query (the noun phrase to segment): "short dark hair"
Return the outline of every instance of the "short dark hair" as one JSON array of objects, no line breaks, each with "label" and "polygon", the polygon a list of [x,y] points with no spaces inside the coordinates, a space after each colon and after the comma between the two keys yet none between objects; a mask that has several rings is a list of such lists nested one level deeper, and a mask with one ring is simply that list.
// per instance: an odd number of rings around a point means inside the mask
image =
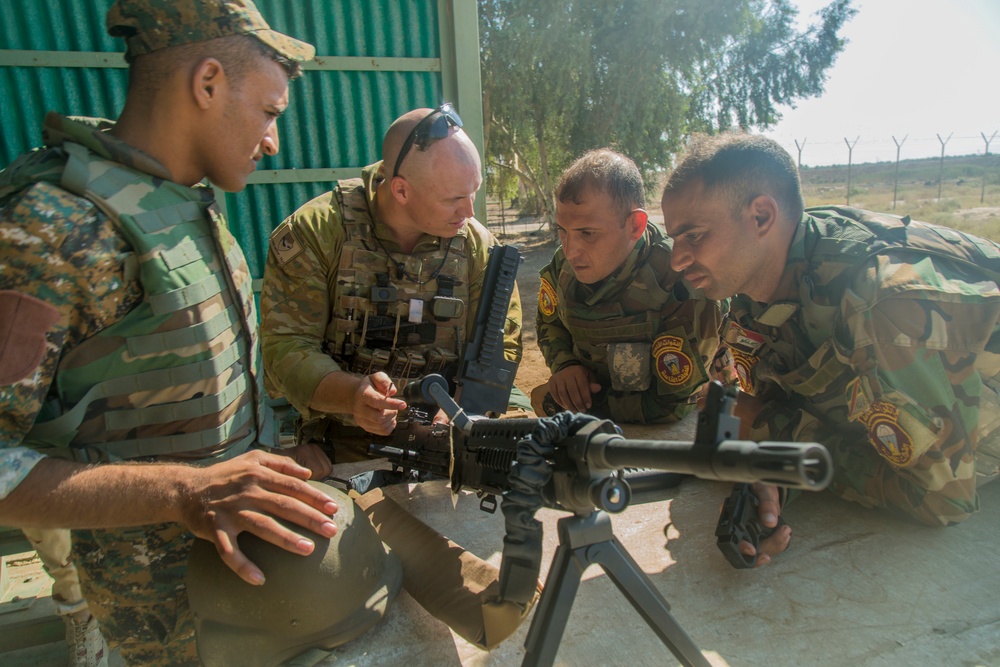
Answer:
[{"label": "short dark hair", "polygon": [[644,208],[644,188],[642,176],[636,164],[629,158],[615,151],[606,148],[589,151],[579,158],[564,172],[556,189],[555,195],[558,201],[579,203],[578,199],[582,192],[590,187],[610,195],[615,209],[621,213],[623,220],[636,208]]},{"label": "short dark hair", "polygon": [[283,68],[289,80],[296,78],[302,74],[301,64],[286,58],[256,38],[245,35],[232,35],[160,49],[134,57],[129,68],[129,93],[151,94],[157,91],[161,83],[178,68],[192,65],[206,58],[216,58],[222,65],[228,78],[236,85],[240,85],[247,74],[254,69],[261,56],[277,63]]},{"label": "short dark hair", "polygon": [[684,154],[666,181],[663,195],[680,192],[692,184],[701,182],[706,192],[716,190],[728,201],[735,216],[758,195],[767,194],[773,196],[786,217],[797,223],[802,216],[804,207],[797,167],[790,154],[772,139],[763,136],[737,132],[729,132],[716,135],[695,134],[691,137]]}]

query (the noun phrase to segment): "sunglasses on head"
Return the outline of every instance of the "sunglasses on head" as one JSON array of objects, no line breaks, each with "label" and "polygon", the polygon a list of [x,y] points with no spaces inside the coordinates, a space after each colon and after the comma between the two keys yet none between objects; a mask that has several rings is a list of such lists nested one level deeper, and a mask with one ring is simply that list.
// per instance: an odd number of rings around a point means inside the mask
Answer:
[{"label": "sunglasses on head", "polygon": [[414,145],[421,151],[425,151],[431,144],[448,136],[451,127],[463,128],[463,122],[450,103],[444,103],[436,109],[419,121],[409,134],[401,149],[395,164],[392,177],[398,176],[401,165],[405,157]]}]

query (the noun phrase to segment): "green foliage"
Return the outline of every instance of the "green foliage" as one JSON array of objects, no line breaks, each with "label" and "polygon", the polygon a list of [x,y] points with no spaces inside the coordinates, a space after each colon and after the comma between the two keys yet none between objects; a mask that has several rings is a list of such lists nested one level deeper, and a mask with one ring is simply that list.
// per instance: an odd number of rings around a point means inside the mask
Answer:
[{"label": "green foliage", "polygon": [[[796,13],[789,0],[569,0],[546,2],[535,0],[479,0],[482,75],[486,126],[486,157],[490,170],[515,174],[552,220],[553,192],[559,176],[572,160],[589,149],[610,146],[634,159],[652,186],[658,171],[668,168],[683,139],[694,131],[714,132],[737,126],[748,129],[769,127],[781,117],[775,107],[821,93],[826,72],[845,43],[836,35],[855,11],[848,0],[835,0],[819,14],[819,23],[799,34],[793,29]],[[491,179],[487,187],[507,187],[498,179]]]}]

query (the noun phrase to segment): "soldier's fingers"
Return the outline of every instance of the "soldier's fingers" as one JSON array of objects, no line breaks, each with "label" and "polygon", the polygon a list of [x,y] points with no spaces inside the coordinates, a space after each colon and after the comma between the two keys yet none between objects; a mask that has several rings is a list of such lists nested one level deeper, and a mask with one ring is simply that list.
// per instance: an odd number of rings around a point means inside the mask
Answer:
[{"label": "soldier's fingers", "polygon": [[572,383],[569,389],[570,398],[575,409],[579,412],[585,412],[589,409],[591,404],[589,387],[585,380],[581,382]]},{"label": "soldier's fingers", "polygon": [[385,373],[380,371],[368,376],[369,381],[378,392],[384,396],[391,396],[396,394],[396,388],[390,377]]},{"label": "soldier's fingers", "polygon": [[250,585],[262,585],[266,580],[261,570],[246,557],[238,547],[235,535],[231,536],[228,532],[219,529],[216,533],[216,549],[222,561],[242,579]]},{"label": "soldier's fingers", "polygon": [[288,456],[282,456],[257,450],[251,454],[256,458],[258,463],[269,469],[291,477],[303,480],[309,479],[311,471]]},{"label": "soldier's fingers", "polygon": [[777,525],[780,514],[780,498],[777,486],[759,483],[753,484],[753,491],[759,501],[759,519],[766,526],[772,528]]},{"label": "soldier's fingers", "polygon": [[296,461],[310,470],[312,474],[311,479],[323,479],[332,472],[332,464],[327,455],[316,445],[311,443],[307,443],[299,446],[295,452],[295,457]]},{"label": "soldier's fingers", "polygon": [[756,565],[763,565],[768,563],[772,557],[785,551],[789,547],[792,532],[791,527],[787,525],[783,525],[776,530],[772,535],[765,539],[760,541],[758,552],[758,557]]},{"label": "soldier's fingers", "polygon": [[[338,508],[336,501],[320,490],[298,479],[284,475],[271,475],[260,479],[258,483],[263,491],[255,493],[244,493],[245,499],[254,506],[262,506],[266,511],[281,510],[279,515],[302,525],[308,525],[297,519],[298,516],[308,516],[318,525],[318,518],[335,514]],[[299,508],[307,508],[305,513]],[[317,533],[322,531],[314,527]],[[308,473],[309,469],[303,468]]]},{"label": "soldier's fingers", "polygon": [[563,383],[560,382],[550,381],[550,393],[554,401],[561,407],[568,410],[571,407],[565,393]]}]

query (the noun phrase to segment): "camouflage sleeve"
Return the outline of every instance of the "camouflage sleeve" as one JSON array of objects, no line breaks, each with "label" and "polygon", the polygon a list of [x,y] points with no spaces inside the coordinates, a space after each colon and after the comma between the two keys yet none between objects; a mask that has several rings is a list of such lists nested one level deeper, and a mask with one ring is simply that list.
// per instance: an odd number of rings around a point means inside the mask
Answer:
[{"label": "camouflage sleeve", "polygon": [[344,232],[336,206],[332,206],[333,194],[329,192],[304,205],[275,229],[270,238],[261,296],[261,345],[266,387],[272,397],[284,396],[306,420],[315,416],[308,408],[317,384],[328,374],[342,369],[322,348],[331,315]]},{"label": "camouflage sleeve", "polygon": [[540,281],[536,322],[537,343],[549,369],[553,374],[567,365],[578,361],[573,353],[573,345],[572,336],[561,320],[558,310],[558,299],[556,289],[558,273],[562,256],[561,250],[557,250],[551,262],[540,270]]},{"label": "camouflage sleeve", "polygon": [[141,299],[133,255],[112,224],[88,202],[52,185],[40,183],[9,199],[0,211],[0,448],[17,447],[34,423],[52,383],[60,357],[87,336],[118,320]]},{"label": "camouflage sleeve", "polygon": [[654,380],[642,396],[642,415],[645,423],[667,422],[678,420],[695,410],[698,396],[715,373],[718,365],[731,385],[733,380],[726,369],[729,361],[720,345],[720,330],[722,325],[724,304],[697,296],[682,301],[663,321],[652,345]]},{"label": "camouflage sleeve", "polygon": [[758,417],[753,436],[819,442],[827,446],[834,461],[834,477],[830,490],[838,496],[871,507],[888,508],[930,525],[946,525],[964,520],[977,509],[975,451],[983,416],[980,399],[984,390],[980,367],[998,368],[996,354],[981,351],[991,339],[1000,339],[1000,294],[975,304],[928,298],[928,293],[912,292],[879,301],[873,308],[859,309],[845,321],[854,349],[844,354],[851,378],[841,399],[842,424],[835,426],[808,405],[797,411],[793,405],[771,406]]},{"label": "camouflage sleeve", "polygon": [[[482,292],[489,255],[488,248],[500,243],[485,226],[473,219],[469,225],[468,241],[469,245],[470,285],[470,303],[468,308],[466,323],[466,337],[471,339],[477,311]],[[522,355],[522,332],[523,320],[519,291],[515,283],[508,309],[504,337],[504,358],[510,361],[520,362]]]},{"label": "camouflage sleeve", "polygon": [[39,461],[47,457],[26,447],[14,447],[0,450],[0,500],[5,499],[24,479]]}]

